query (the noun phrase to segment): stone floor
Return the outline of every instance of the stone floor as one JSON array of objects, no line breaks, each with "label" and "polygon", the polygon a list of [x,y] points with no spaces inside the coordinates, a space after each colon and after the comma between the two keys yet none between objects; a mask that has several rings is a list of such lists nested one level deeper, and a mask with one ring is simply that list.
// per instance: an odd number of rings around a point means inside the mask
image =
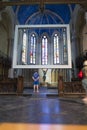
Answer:
[{"label": "stone floor", "polygon": [[[11,95],[6,95],[8,96],[2,95],[0,97],[0,125],[3,123],[20,123],[37,124],[41,124],[49,125],[47,124],[61,125],[59,124],[66,125],[87,125],[87,105],[84,104],[82,100],[82,98],[78,98],[74,97],[73,98],[65,97],[67,98],[55,96],[47,96],[45,92],[43,93],[33,93],[33,91],[32,90],[32,95],[25,95],[21,96]],[[18,128],[17,130],[19,130]],[[52,90],[51,91],[52,93]]]},{"label": "stone floor", "polygon": [[82,99],[78,98],[60,98],[56,96],[52,97],[46,97],[46,95],[45,94],[35,93],[31,96],[0,96],[0,122],[21,122],[38,123],[50,123],[57,124],[55,123],[64,124],[87,124],[87,107],[82,101]]}]

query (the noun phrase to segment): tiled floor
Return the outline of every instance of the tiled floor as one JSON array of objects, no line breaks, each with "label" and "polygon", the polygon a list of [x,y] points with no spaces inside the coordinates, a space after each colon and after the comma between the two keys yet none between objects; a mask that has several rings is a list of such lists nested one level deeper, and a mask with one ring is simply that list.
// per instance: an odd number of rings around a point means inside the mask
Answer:
[{"label": "tiled floor", "polygon": [[15,96],[10,95],[6,96],[0,96],[0,130],[78,130],[76,129],[83,130],[87,130],[87,105],[84,104],[81,98],[64,98],[55,96],[53,97],[46,96],[46,93],[42,93],[38,92],[40,93],[32,93],[32,96],[26,95],[28,96],[19,96],[13,95]]}]

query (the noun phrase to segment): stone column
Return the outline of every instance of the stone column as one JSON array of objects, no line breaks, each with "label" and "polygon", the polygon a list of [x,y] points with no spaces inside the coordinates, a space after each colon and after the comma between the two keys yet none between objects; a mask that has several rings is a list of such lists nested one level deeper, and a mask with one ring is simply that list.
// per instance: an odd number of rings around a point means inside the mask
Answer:
[{"label": "stone column", "polygon": [[58,81],[58,90],[59,96],[63,96],[64,93],[63,92],[64,88],[63,83],[63,76],[62,72],[59,72]]},{"label": "stone column", "polygon": [[85,17],[86,23],[87,25],[87,12],[85,12]]}]

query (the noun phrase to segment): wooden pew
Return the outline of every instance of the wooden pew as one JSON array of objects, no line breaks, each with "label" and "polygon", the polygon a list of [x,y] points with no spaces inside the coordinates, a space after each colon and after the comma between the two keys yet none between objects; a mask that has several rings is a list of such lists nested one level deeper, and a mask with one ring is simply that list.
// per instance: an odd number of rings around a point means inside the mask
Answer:
[{"label": "wooden pew", "polygon": [[64,95],[84,95],[85,93],[84,87],[82,86],[82,82],[80,81],[72,81],[70,82],[64,82],[63,84],[64,90],[63,88],[64,92]]},{"label": "wooden pew", "polygon": [[17,79],[4,79],[0,81],[0,94],[7,94],[8,93],[9,94],[18,92],[17,91]]}]

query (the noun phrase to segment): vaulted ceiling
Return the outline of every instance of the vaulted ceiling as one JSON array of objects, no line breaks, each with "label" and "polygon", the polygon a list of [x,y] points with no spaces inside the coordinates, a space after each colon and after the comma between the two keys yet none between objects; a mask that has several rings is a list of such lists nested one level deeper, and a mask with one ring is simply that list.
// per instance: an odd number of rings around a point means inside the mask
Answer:
[{"label": "vaulted ceiling", "polygon": [[16,15],[20,24],[68,24],[70,20],[73,10],[75,6],[76,5],[66,4],[58,4],[54,5],[50,4],[46,4],[42,6],[36,4],[34,5],[30,5],[14,6],[13,8]]},{"label": "vaulted ceiling", "polygon": [[74,9],[76,4],[80,4],[83,9],[84,7],[84,10],[87,10],[87,0],[1,0],[0,3],[0,9],[2,9],[6,7],[7,6],[12,6],[13,9],[19,22],[19,24],[67,24],[69,23],[72,16],[72,13]]}]

